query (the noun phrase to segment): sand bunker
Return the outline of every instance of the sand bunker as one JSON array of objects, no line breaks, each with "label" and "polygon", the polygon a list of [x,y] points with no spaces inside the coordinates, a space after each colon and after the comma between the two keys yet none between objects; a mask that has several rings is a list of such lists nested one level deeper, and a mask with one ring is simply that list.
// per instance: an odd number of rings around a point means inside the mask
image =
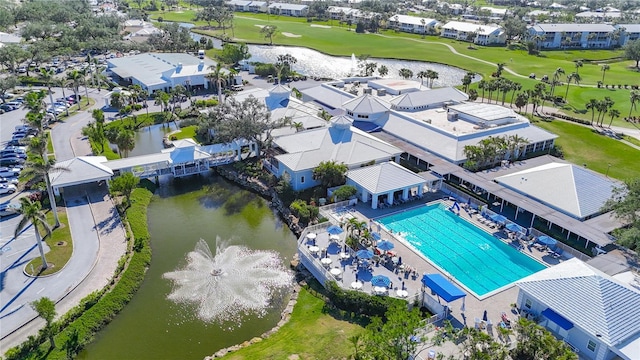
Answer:
[{"label": "sand bunker", "polygon": [[299,35],[286,32],[282,32],[282,36],[283,35],[287,37],[295,38],[299,38],[303,36],[301,35]]},{"label": "sand bunker", "polygon": [[255,24],[254,26],[261,28],[264,28],[266,26],[264,25]]},{"label": "sand bunker", "polygon": [[309,26],[319,28],[324,28],[328,29],[332,27],[330,26],[324,25],[312,24]]}]

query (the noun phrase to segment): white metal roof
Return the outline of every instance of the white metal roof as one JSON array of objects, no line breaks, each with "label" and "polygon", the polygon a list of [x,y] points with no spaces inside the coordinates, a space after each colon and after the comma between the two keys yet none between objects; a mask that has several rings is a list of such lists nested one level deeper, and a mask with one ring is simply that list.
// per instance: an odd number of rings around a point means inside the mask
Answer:
[{"label": "white metal roof", "polygon": [[560,24],[537,24],[531,27],[538,33],[568,32],[612,32],[616,29],[612,25],[604,24],[580,24],[574,23]]},{"label": "white metal roof", "polygon": [[367,94],[362,96],[348,101],[344,103],[342,107],[347,110],[360,114],[377,114],[386,112],[389,108],[388,104],[378,99],[372,95]]},{"label": "white metal roof", "polygon": [[496,182],[544,203],[573,217],[581,219],[600,212],[605,202],[612,196],[612,192],[618,183],[574,164],[559,163],[555,162],[495,178]]},{"label": "white metal roof", "polygon": [[409,187],[418,186],[425,183],[425,179],[409,170],[394,162],[387,162],[376,165],[368,166],[348,171],[347,177],[365,189],[373,195],[385,193],[392,191]]},{"label": "white metal roof", "polygon": [[302,94],[309,97],[313,99],[317,102],[325,105],[335,109],[341,108],[343,103],[355,98],[355,95],[350,94],[335,87],[327,84],[320,84],[322,85],[301,90]]},{"label": "white metal roof", "polygon": [[529,276],[517,282],[518,287],[536,298],[554,311],[561,315],[578,327],[610,346],[626,345],[622,342],[637,339],[640,333],[640,292],[577,259],[573,258]]},{"label": "white metal roof", "polygon": [[397,107],[404,108],[413,108],[426,107],[435,104],[441,104],[448,101],[459,102],[468,100],[468,95],[461,91],[452,87],[446,87],[444,88],[406,93],[393,98],[390,102]]},{"label": "white metal roof", "polygon": [[272,3],[269,6],[270,9],[278,8],[279,9],[293,10],[297,10],[301,11],[306,9],[309,7],[306,5],[295,4],[285,3]]},{"label": "white metal roof", "polygon": [[113,171],[102,163],[106,161],[106,157],[102,156],[82,156],[56,163],[56,167],[68,168],[68,171],[60,171],[49,174],[52,186],[57,188],[108,179],[113,175]]},{"label": "white metal roof", "polygon": [[512,109],[500,105],[471,102],[466,102],[455,105],[450,105],[449,108],[458,112],[467,114],[474,117],[479,118],[486,121],[490,121],[508,118],[517,118],[518,114]]},{"label": "white metal roof", "polygon": [[624,28],[626,33],[640,33],[640,24],[619,24],[615,26],[619,28]]},{"label": "white metal roof", "polygon": [[321,161],[334,161],[338,163],[343,163],[348,166],[356,165],[374,160],[393,157],[402,153],[400,149],[358,129],[353,127],[344,129],[340,125],[309,130],[289,135],[282,136],[274,139],[274,143],[288,154],[277,155],[276,159],[291,170],[295,171],[315,168]]},{"label": "white metal roof", "polygon": [[404,24],[408,24],[421,26],[424,19],[424,26],[432,26],[436,24],[437,20],[431,18],[427,18],[405,15],[397,14],[390,17],[388,21],[396,21],[396,16],[398,23]]},{"label": "white metal roof", "polygon": [[500,31],[503,29],[498,26],[484,25],[476,23],[463,22],[457,21],[450,21],[445,24],[442,28],[447,29],[469,33],[475,32],[481,35],[488,35],[496,31]]}]

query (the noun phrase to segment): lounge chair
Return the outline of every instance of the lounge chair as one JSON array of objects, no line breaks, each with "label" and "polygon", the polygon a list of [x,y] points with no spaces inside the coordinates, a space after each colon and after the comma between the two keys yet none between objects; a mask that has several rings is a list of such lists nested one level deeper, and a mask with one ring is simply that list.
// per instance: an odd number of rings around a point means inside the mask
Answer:
[{"label": "lounge chair", "polygon": [[551,256],[556,259],[561,257],[562,256],[564,251],[560,248],[558,248],[552,252]]}]

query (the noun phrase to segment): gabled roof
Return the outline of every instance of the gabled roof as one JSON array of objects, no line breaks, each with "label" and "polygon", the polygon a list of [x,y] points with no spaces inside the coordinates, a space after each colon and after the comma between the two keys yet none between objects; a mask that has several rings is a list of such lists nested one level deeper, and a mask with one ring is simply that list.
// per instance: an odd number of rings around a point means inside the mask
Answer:
[{"label": "gabled roof", "polygon": [[637,337],[640,333],[640,293],[598,270],[577,259],[573,258],[529,276],[517,282],[517,286],[577,326],[610,346],[618,345],[622,342]]},{"label": "gabled roof", "polygon": [[355,96],[328,84],[321,84],[321,85],[301,90],[301,92],[304,96],[309,97],[320,104],[327,106],[331,108],[336,109],[340,108],[342,104],[356,97]]},{"label": "gabled roof", "polygon": [[427,107],[433,104],[441,104],[448,101],[455,102],[460,102],[468,100],[468,95],[461,91],[452,87],[446,87],[431,90],[412,92],[400,95],[390,100],[391,104],[399,108],[412,108],[416,109],[420,107]]},{"label": "gabled roof", "polygon": [[529,169],[498,177],[494,181],[544,203],[575,218],[581,219],[600,212],[605,202],[612,196],[612,192],[618,183],[574,164],[558,163],[554,162]]},{"label": "gabled roof", "polygon": [[288,153],[276,156],[277,160],[285,166],[294,171],[316,168],[321,161],[334,161],[338,163],[343,163],[349,167],[376,160],[393,157],[403,152],[396,147],[353,127],[345,129],[335,126],[308,130],[290,135],[282,136],[274,139],[274,143]]},{"label": "gabled roof", "polygon": [[376,195],[411,186],[418,186],[425,183],[425,179],[409,170],[394,162],[387,162],[376,165],[368,166],[348,171],[347,178],[350,179],[372,194]]},{"label": "gabled roof", "polygon": [[102,163],[106,161],[106,157],[102,156],[80,156],[72,159],[56,163],[56,167],[66,168],[69,171],[64,171],[54,172],[49,175],[51,183],[54,187],[61,187],[84,183],[94,181],[98,181],[110,178],[113,174],[113,171]]},{"label": "gabled roof", "polygon": [[387,105],[372,95],[367,94],[362,96],[348,101],[343,104],[344,109],[355,113],[362,114],[374,114],[383,113],[388,110],[388,105]]},{"label": "gabled roof", "polygon": [[640,24],[619,24],[615,26],[618,28],[624,28],[625,32],[628,33],[640,33]]},{"label": "gabled roof", "polygon": [[291,10],[295,11],[296,10],[301,11],[306,9],[309,7],[306,5],[297,4],[283,3],[272,3],[269,6],[270,9],[276,9],[276,8],[280,9]]},{"label": "gabled roof", "polygon": [[470,33],[475,32],[480,35],[488,35],[496,31],[502,31],[502,28],[498,26],[484,25],[473,23],[454,21],[450,21],[445,24],[441,29],[448,29]]},{"label": "gabled roof", "polygon": [[395,14],[389,18],[389,21],[395,22],[397,17],[397,22],[401,24],[406,24],[422,26],[422,20],[424,20],[424,26],[432,26],[436,24],[437,20],[433,19],[406,15],[399,14]]}]

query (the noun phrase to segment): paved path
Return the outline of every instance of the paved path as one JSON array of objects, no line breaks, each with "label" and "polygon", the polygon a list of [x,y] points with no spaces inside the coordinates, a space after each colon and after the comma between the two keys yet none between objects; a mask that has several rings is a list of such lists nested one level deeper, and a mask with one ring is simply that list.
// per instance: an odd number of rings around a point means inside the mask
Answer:
[{"label": "paved path", "polygon": [[[28,278],[22,271],[23,265],[38,254],[35,245],[28,248],[14,246],[15,251],[2,254],[3,287],[0,293],[0,319],[2,323],[0,330],[0,352],[19,344],[29,336],[36,334],[43,324],[29,305],[31,301],[46,296],[56,301],[57,314],[63,314],[79,303],[81,299],[107,285],[114,273],[120,258],[126,251],[126,239],[125,232],[114,205],[110,199],[106,186],[92,185],[66,192],[66,208],[74,244],[73,255],[64,269],[49,277],[37,278]],[[89,143],[80,135],[82,127],[92,119],[89,110],[102,106],[102,94],[90,93],[90,96],[97,100],[96,105],[77,114],[54,127],[52,134],[57,160],[64,160],[80,155],[90,155]],[[28,244],[34,241],[28,238],[31,231],[24,232],[16,239],[5,239],[5,234],[12,233],[12,223],[2,221],[2,239],[16,244]],[[21,260],[7,261],[4,257]]]}]

